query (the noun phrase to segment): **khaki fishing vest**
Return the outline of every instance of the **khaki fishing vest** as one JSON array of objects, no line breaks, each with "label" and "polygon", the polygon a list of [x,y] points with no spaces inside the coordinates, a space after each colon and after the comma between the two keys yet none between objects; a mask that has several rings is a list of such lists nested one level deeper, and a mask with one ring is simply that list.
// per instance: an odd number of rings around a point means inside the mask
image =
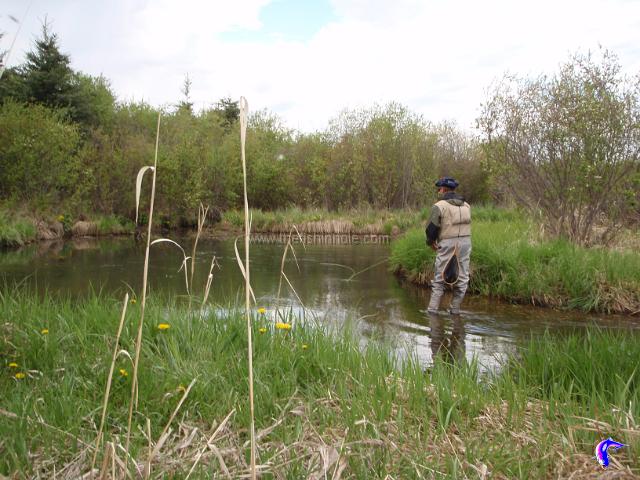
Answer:
[{"label": "khaki fishing vest", "polygon": [[460,237],[471,236],[471,217],[469,203],[465,203],[459,207],[451,204],[445,200],[440,200],[435,205],[440,209],[441,215],[440,229],[439,236],[439,240]]}]

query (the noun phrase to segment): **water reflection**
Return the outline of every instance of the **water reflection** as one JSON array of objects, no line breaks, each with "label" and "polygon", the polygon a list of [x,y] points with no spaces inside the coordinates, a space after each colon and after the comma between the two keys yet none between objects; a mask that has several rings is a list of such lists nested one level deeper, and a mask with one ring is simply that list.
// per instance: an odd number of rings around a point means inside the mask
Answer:
[{"label": "water reflection", "polygon": [[462,361],[465,357],[465,328],[464,321],[460,315],[452,316],[452,326],[451,331],[448,335],[445,330],[445,320],[442,315],[429,313],[430,330],[431,350],[432,359],[435,359],[439,353],[443,360],[452,363],[455,361]]}]

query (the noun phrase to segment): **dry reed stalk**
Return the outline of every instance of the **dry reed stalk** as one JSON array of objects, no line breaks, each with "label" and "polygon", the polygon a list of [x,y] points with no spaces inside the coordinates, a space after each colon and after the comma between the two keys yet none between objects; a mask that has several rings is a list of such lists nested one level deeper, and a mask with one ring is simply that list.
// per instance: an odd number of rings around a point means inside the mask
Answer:
[{"label": "dry reed stalk", "polygon": [[[121,317],[116,337],[116,340],[106,386],[103,404],[101,420],[96,441],[95,449],[91,465],[91,472],[94,469],[103,432],[107,408],[115,365],[117,359],[118,353],[119,342],[124,323],[129,298],[129,294],[126,292],[123,307]],[[105,460],[108,456],[108,451],[105,455]]]},{"label": "dry reed stalk", "polygon": [[[286,258],[287,253],[290,248],[294,257],[298,271],[300,270],[295,251],[291,242],[292,233],[294,228],[304,248],[305,248],[304,241],[299,232],[295,224],[289,232],[287,240],[281,261],[280,275],[278,288],[276,298],[276,307],[275,305],[276,312],[276,316],[280,317],[279,309],[280,305],[280,299],[282,283],[282,279],[284,275],[284,269]],[[291,285],[287,278],[287,281],[291,287]]]},{"label": "dry reed stalk", "polygon": [[[234,408],[218,426],[206,443],[204,447],[199,451],[193,464],[185,479],[185,480],[189,480],[188,479],[196,467],[205,451],[210,445],[218,434],[226,425],[229,420],[236,410]],[[229,478],[230,476],[229,472],[225,464],[226,473]],[[221,463],[224,465],[224,462]]]},{"label": "dry reed stalk", "polygon": [[202,318],[204,311],[204,307],[207,301],[209,295],[210,289],[213,279],[213,270],[214,266],[218,266],[220,268],[216,260],[215,254],[212,259],[206,285],[205,284],[205,289],[202,303],[201,308],[200,318]]},{"label": "dry reed stalk", "polygon": [[160,239],[156,239],[149,245],[153,245],[159,243],[171,243],[179,248],[183,255],[183,260],[180,268],[178,272],[184,268],[185,282],[187,295],[190,295],[189,284],[187,273],[187,265],[188,260],[192,257],[187,257],[184,249],[176,242],[170,239],[166,238],[162,238]]},{"label": "dry reed stalk", "polygon": [[[15,34],[11,44],[8,50],[4,55],[0,56],[0,60],[3,60],[0,63],[0,80],[3,75],[14,47],[16,40],[26,19],[28,13],[34,1],[35,0],[31,0],[23,16],[22,21],[18,22],[14,18],[14,21],[18,23],[18,28]],[[8,17],[12,18],[11,16]]]},{"label": "dry reed stalk", "polygon": [[[205,221],[209,208],[209,206],[205,207],[200,203],[198,211],[198,219],[196,236],[193,247],[192,251],[191,260],[190,283],[193,287],[193,280],[195,269],[195,265],[196,253],[198,241],[203,229]],[[191,296],[189,299],[189,311],[191,308]]]},{"label": "dry reed stalk", "polygon": [[194,378],[186,389],[172,414],[159,437],[154,448],[150,452],[146,468],[145,477],[149,478],[151,471],[151,464],[153,459],[161,449],[169,435],[168,433],[170,425],[177,414],[182,405],[186,399],[191,389],[196,382],[196,378]]},{"label": "dry reed stalk", "polygon": [[250,292],[252,292],[250,285],[250,271],[249,248],[250,230],[249,211],[247,193],[247,179],[245,149],[247,122],[248,104],[245,98],[241,96],[240,101],[240,125],[241,147],[241,155],[243,174],[244,208],[245,226],[245,267],[246,271],[245,280],[245,312],[247,324],[248,354],[249,384],[250,422],[251,455],[250,460],[250,475],[252,480],[256,480],[256,452],[255,429],[254,398],[252,333],[250,311]]},{"label": "dry reed stalk", "polygon": [[[247,277],[247,272],[246,272],[238,250],[237,247],[237,242],[238,238],[236,238],[234,242],[234,248],[235,252],[236,260],[243,276],[245,282],[248,282]],[[249,291],[255,305],[257,303],[256,300],[254,293],[250,285],[248,285]]]},{"label": "dry reed stalk", "polygon": [[137,390],[139,359],[141,350],[142,336],[146,303],[150,245],[156,182],[159,136],[161,116],[159,112],[158,117],[152,183],[151,197],[150,201],[148,225],[146,250],[143,271],[143,278],[141,308],[141,313],[135,347],[135,354],[132,379],[131,397],[128,418],[127,431],[125,447],[125,465],[128,465],[128,454],[129,450],[134,403],[137,403]]}]

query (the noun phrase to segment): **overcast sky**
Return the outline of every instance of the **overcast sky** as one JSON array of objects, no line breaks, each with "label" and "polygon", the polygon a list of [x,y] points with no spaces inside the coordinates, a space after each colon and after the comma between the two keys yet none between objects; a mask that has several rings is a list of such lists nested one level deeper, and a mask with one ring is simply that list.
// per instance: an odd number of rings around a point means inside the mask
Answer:
[{"label": "overcast sky", "polygon": [[45,15],[59,37],[63,52],[70,54],[73,68],[95,75],[105,74],[120,100],[145,100],[156,105],[177,103],[181,96],[180,90],[186,73],[192,78],[192,99],[198,108],[210,104],[223,96],[246,97],[252,110],[265,108],[278,114],[288,126],[305,131],[321,130],[340,110],[397,100],[432,121],[455,120],[462,128],[471,129],[489,85],[506,72],[527,76],[553,72],[572,53],[598,49],[599,44],[615,52],[628,75],[640,72],[640,0],[233,0],[2,0],[0,11],[0,31],[7,33],[0,43],[0,49],[8,49],[19,26],[8,15],[21,19],[31,3],[8,64],[20,64],[38,34]]}]

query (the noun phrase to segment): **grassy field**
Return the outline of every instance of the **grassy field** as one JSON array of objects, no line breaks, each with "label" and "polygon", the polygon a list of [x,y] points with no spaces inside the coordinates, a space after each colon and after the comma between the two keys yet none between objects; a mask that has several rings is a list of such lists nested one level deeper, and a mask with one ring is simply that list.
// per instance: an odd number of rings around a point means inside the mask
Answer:
[{"label": "grassy field", "polygon": [[[274,324],[268,304],[265,313],[253,312],[256,424],[261,478],[372,478],[563,478],[575,473],[578,478],[602,478],[602,471],[592,458],[595,443],[609,435],[630,446],[617,452],[610,472],[629,479],[639,472],[640,394],[637,366],[640,351],[639,335],[599,331],[533,340],[497,374],[480,374],[477,365],[436,363],[426,374],[414,359],[398,367],[386,346],[374,343],[363,349],[349,331],[331,332],[288,318],[289,327]],[[121,301],[95,296],[80,303],[49,298],[37,300],[23,291],[4,291],[0,296],[0,392],[0,473],[14,477],[77,478],[90,470],[103,398],[120,315]],[[201,317],[169,299],[148,305],[140,365],[139,403],[134,418],[129,470],[144,466],[152,449],[151,478],[184,478],[193,469],[191,478],[238,478],[249,470],[246,327],[241,311],[217,308]],[[139,303],[129,303],[106,417],[105,442],[98,450],[96,467],[110,473],[125,464],[124,444],[130,388],[131,362]]]},{"label": "grassy field", "polygon": [[[636,313],[640,312],[640,254],[631,250],[619,250],[600,248],[582,248],[561,240],[546,240],[537,226],[520,218],[513,212],[501,212],[495,209],[479,209],[473,213],[471,271],[470,291],[515,302],[599,312]],[[434,252],[425,246],[424,228],[413,228],[392,244],[390,260],[391,268],[418,284],[427,285],[433,275]]]}]

